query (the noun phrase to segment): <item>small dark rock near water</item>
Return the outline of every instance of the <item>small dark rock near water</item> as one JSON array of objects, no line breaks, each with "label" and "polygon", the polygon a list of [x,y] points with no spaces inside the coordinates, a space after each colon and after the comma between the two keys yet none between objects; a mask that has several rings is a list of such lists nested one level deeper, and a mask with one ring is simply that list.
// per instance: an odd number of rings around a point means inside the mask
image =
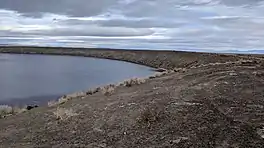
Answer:
[{"label": "small dark rock near water", "polygon": [[29,110],[39,107],[40,106],[37,105],[33,106],[27,106],[26,109]]}]

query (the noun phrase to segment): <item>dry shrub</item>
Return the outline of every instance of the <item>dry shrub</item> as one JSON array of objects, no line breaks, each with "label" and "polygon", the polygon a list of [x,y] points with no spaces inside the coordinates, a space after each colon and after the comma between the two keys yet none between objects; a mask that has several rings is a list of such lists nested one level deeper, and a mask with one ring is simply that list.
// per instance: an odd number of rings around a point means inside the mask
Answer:
[{"label": "dry shrub", "polygon": [[157,120],[158,122],[159,116],[158,118],[159,114],[159,113],[156,109],[152,108],[154,109],[148,108],[144,108],[143,111],[142,110],[138,118],[137,119],[137,123],[139,123],[139,124],[144,126],[147,125],[147,127],[150,127],[152,123],[156,122]]},{"label": "dry shrub", "polygon": [[106,86],[105,86],[101,88],[102,93],[105,95],[109,95],[113,94],[113,93],[115,89],[115,85],[111,84]]},{"label": "dry shrub", "polygon": [[65,103],[70,100],[75,98],[84,97],[88,95],[92,95],[100,91],[100,87],[96,87],[98,88],[91,89],[85,92],[80,92],[67,95],[65,95],[58,99],[58,101],[53,100],[48,102],[48,106],[51,107],[56,105]]},{"label": "dry shrub", "polygon": [[132,78],[134,79],[130,79],[125,81],[120,84],[122,86],[130,87],[134,85],[137,85],[145,83],[147,81],[145,79],[137,78]]},{"label": "dry shrub", "polygon": [[238,61],[239,63],[240,64],[246,66],[255,66],[255,65],[260,63],[260,61],[247,59],[242,59]]},{"label": "dry shrub", "polygon": [[255,72],[252,72],[252,74],[258,77],[263,77],[264,76],[264,72],[257,71],[253,71]]},{"label": "dry shrub", "polygon": [[48,102],[48,106],[51,107],[57,105],[58,105],[58,101],[52,100]]},{"label": "dry shrub", "polygon": [[163,76],[167,74],[166,70],[165,72],[155,72],[154,75],[150,76],[149,75],[149,79],[151,79]]},{"label": "dry shrub", "polygon": [[71,98],[66,95],[62,96],[62,97],[58,99],[58,104],[62,104],[65,103],[71,99]]},{"label": "dry shrub", "polygon": [[14,112],[14,111],[12,107],[7,105],[0,105],[0,115],[1,117],[11,114],[15,113]]},{"label": "dry shrub", "polygon": [[57,108],[55,112],[53,112],[57,119],[60,120],[65,120],[73,116],[77,116],[78,114],[73,111],[73,109],[59,108]]},{"label": "dry shrub", "polygon": [[15,114],[24,112],[25,111],[27,110],[25,108],[13,107],[6,105],[0,105],[0,118],[1,118]]},{"label": "dry shrub", "polygon": [[59,97],[58,104],[62,104],[65,103],[70,100],[75,98],[82,97],[83,97],[87,94],[83,92],[76,92],[78,93],[68,94],[70,95],[65,95],[60,98]]},{"label": "dry shrub", "polygon": [[86,92],[86,95],[92,95],[100,91],[100,87],[96,87],[98,88],[91,89]]},{"label": "dry shrub", "polygon": [[[174,72],[186,72],[186,68],[174,68]],[[200,66],[201,66],[201,65],[200,64]]]}]

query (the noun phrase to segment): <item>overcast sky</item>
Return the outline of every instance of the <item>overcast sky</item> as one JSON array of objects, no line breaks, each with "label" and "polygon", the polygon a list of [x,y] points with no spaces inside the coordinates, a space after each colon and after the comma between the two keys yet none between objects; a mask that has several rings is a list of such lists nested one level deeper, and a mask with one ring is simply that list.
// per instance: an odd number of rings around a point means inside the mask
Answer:
[{"label": "overcast sky", "polygon": [[264,49],[264,2],[261,0],[0,0],[0,44],[30,45],[49,46],[93,47],[148,49],[162,49],[185,50],[208,51],[218,51],[220,52],[233,50],[240,51],[259,51]]}]

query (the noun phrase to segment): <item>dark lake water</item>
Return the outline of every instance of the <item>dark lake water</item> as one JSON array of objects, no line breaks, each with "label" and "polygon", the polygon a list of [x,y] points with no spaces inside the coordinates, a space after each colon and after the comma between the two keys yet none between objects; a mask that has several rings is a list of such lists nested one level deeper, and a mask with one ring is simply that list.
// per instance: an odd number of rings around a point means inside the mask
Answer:
[{"label": "dark lake water", "polygon": [[115,83],[134,77],[144,77],[153,74],[153,69],[148,67],[127,62],[92,58],[83,57],[63,56],[33,55],[5,54],[0,54],[0,104],[16,105],[31,104],[43,104],[50,100],[53,100],[65,94],[76,92],[111,83]]}]

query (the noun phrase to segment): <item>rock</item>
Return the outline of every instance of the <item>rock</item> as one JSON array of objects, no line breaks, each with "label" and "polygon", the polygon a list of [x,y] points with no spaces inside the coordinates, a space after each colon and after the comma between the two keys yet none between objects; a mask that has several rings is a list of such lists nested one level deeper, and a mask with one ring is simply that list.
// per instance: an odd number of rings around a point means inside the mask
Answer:
[{"label": "rock", "polygon": [[26,108],[27,110],[31,110],[31,109],[39,107],[40,106],[37,105],[33,106],[27,106]]},{"label": "rock", "polygon": [[155,70],[157,71],[155,72],[163,72],[167,70],[163,68],[159,68]]}]

